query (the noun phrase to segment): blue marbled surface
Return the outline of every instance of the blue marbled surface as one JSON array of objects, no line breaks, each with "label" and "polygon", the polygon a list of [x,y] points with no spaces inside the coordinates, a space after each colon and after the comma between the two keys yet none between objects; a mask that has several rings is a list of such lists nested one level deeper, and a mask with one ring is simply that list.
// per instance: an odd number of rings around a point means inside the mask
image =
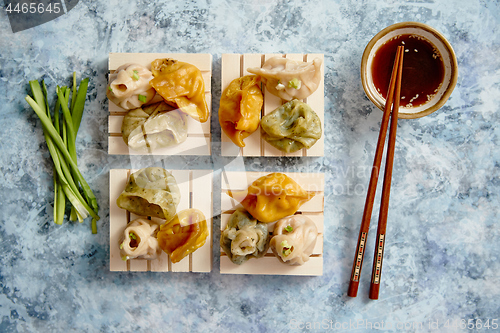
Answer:
[{"label": "blue marbled surface", "polygon": [[[442,1],[381,1],[377,0],[299,1],[254,0],[154,1],[81,0],[71,11],[51,22],[13,34],[5,10],[0,13],[0,181],[0,233],[3,245],[0,254],[0,331],[39,332],[170,332],[231,332],[364,331],[423,332],[492,331],[500,319],[499,223],[500,163],[499,141],[500,69],[500,9],[497,1],[458,0]],[[219,274],[218,232],[214,239],[214,268],[211,274],[109,273],[109,214],[108,173],[109,169],[165,163],[172,168],[214,168],[215,174],[214,231],[219,225],[217,196],[221,169],[232,161],[221,157],[217,117],[212,117],[213,157],[167,157],[163,160],[136,160],[107,154],[107,105],[105,90],[108,52],[196,52],[213,54],[213,110],[217,110],[220,93],[220,61],[222,53],[325,53],[325,158],[251,158],[245,160],[247,170],[317,171],[326,173],[324,275],[320,277],[237,276]],[[425,118],[399,121],[387,241],[380,299],[372,302],[367,296],[378,210],[374,215],[358,297],[350,298],[346,295],[349,277],[382,113],[366,99],[359,77],[360,61],[365,45],[379,30],[399,21],[418,21],[429,24],[445,35],[456,51],[460,76],[455,90],[444,108]],[[98,235],[91,235],[89,223],[58,226],[52,222],[52,166],[38,120],[23,98],[29,92],[28,80],[44,78],[50,88],[69,78],[72,71],[90,79],[90,88],[77,144],[80,166],[101,206]],[[469,321],[477,328],[463,329],[452,325]],[[477,326],[489,320],[489,329]],[[226,168],[242,168],[241,162]]]}]

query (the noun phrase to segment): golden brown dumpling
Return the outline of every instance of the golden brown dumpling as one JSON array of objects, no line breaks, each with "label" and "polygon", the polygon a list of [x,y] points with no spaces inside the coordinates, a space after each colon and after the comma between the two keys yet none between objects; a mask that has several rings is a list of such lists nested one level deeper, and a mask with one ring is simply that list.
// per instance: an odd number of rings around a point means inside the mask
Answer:
[{"label": "golden brown dumpling", "polygon": [[177,107],[184,112],[193,118],[203,123],[208,120],[209,112],[205,97],[205,84],[201,73],[199,69],[191,64],[167,58],[168,59],[157,59],[152,62],[152,72],[154,77],[149,83],[163,98],[167,103]]},{"label": "golden brown dumpling", "polygon": [[223,92],[220,100],[219,115],[219,122],[222,129],[226,134],[238,147],[245,147],[244,139],[257,130],[259,126],[260,116],[263,103],[263,96],[260,87],[260,77],[253,75],[248,75],[233,80]]},{"label": "golden brown dumpling", "polygon": [[171,221],[161,226],[157,236],[159,245],[170,257],[172,263],[176,263],[205,244],[208,234],[207,222],[203,213],[196,209],[187,209],[177,213]]},{"label": "golden brown dumpling", "polygon": [[292,179],[283,173],[272,173],[258,179],[251,184],[246,191],[228,193],[234,198],[239,201],[246,210],[255,218],[260,221],[268,223],[273,222],[287,216],[292,215],[299,209],[301,205],[310,200],[316,194],[306,191]]}]

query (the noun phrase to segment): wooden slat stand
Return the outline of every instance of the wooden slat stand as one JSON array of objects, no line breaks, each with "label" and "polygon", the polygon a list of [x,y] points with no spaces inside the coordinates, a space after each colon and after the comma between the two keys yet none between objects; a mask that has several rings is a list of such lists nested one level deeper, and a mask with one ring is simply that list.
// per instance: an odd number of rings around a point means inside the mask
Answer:
[{"label": "wooden slat stand", "polygon": [[[152,60],[163,58],[170,58],[189,63],[197,67],[201,71],[205,85],[205,94],[207,105],[211,114],[211,97],[212,54],[180,54],[158,53],[109,53],[109,80],[112,80],[116,69],[124,64],[131,63],[135,63],[144,66],[150,70]],[[205,123],[201,123],[188,116],[188,135],[186,141],[180,144],[170,147],[155,150],[147,154],[156,155],[211,155],[211,138],[210,117]],[[127,111],[108,100],[109,115],[108,142],[108,153],[115,155],[144,155],[144,153],[136,152],[128,147],[122,139],[121,128],[123,118]],[[157,94],[150,104],[161,101],[163,99]]]},{"label": "wooden slat stand", "polygon": [[[246,146],[241,148],[235,145],[223,131],[221,131],[221,152],[222,156],[311,156],[324,156],[324,54],[318,54],[222,54],[221,84],[222,92],[227,87],[232,80],[245,75],[249,75],[247,69],[251,67],[261,67],[268,59],[276,56],[281,57],[289,58],[296,61],[304,61],[309,62],[316,58],[320,58],[323,62],[321,67],[322,77],[319,87],[312,95],[302,101],[310,105],[319,117],[322,123],[323,135],[310,149],[303,149],[293,153],[285,153],[275,148],[261,138],[260,128],[244,140]],[[264,86],[263,91],[264,103],[261,116],[268,114],[286,102],[268,92]]]},{"label": "wooden slat stand", "polygon": [[[190,208],[195,208],[203,212],[207,220],[209,234],[203,246],[177,263],[172,263],[166,253],[162,252],[160,258],[153,260],[132,259],[125,261],[121,259],[118,243],[121,234],[126,225],[132,220],[139,217],[120,208],[116,204],[117,199],[124,189],[130,174],[136,170],[120,169],[111,169],[110,174],[110,271],[129,271],[176,272],[210,272],[212,268],[212,238],[213,232],[212,227],[213,217],[212,196],[213,174],[211,170],[175,170],[171,171],[176,180],[181,192],[181,201],[177,208],[177,212]],[[158,224],[164,224],[164,220],[156,218]]]},{"label": "wooden slat stand", "polygon": [[[220,267],[221,274],[255,274],[278,275],[295,275],[318,276],[323,274],[323,245],[324,179],[324,174],[320,173],[285,173],[291,178],[295,180],[305,190],[317,193],[312,199],[300,207],[300,210],[295,214],[301,214],[307,216],[316,224],[319,234],[317,239],[315,248],[308,262],[300,266],[292,266],[282,263],[274,255],[270,249],[264,257],[256,259],[254,257],[241,265],[233,264],[221,248]],[[230,215],[241,205],[227,194],[229,190],[233,191],[246,190],[251,183],[257,179],[268,174],[264,172],[226,172],[222,173],[221,196],[221,232],[225,229]],[[270,223],[267,227],[271,233],[275,223]]]}]

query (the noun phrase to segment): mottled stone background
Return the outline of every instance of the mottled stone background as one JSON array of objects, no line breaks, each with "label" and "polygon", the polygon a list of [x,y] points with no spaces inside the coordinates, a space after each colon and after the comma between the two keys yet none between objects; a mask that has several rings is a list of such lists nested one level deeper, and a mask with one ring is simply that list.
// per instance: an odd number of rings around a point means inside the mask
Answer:
[{"label": "mottled stone background", "polygon": [[[363,332],[374,326],[390,332],[444,332],[475,331],[452,326],[469,321],[477,328],[489,319],[490,331],[500,319],[499,223],[500,162],[499,153],[500,57],[500,4],[494,0],[406,1],[379,0],[295,1],[259,0],[153,1],[81,0],[70,12],[46,24],[13,34],[4,7],[0,15],[0,187],[0,232],[2,243],[0,254],[0,331],[39,332],[170,332],[285,332],[329,330]],[[109,273],[109,216],[108,171],[113,168],[165,165],[171,168],[214,168],[215,174],[214,230],[218,230],[219,183],[222,167],[241,169],[242,164],[220,156],[220,131],[216,114],[212,117],[213,157],[170,157],[143,160],[107,155],[107,103],[105,92],[108,52],[196,52],[213,54],[213,110],[217,111],[220,94],[220,61],[222,53],[325,53],[325,158],[245,158],[245,165],[248,170],[318,171],[326,174],[324,273],[322,277],[235,276],[219,274],[218,232],[214,239],[214,266],[211,274]],[[423,119],[399,121],[386,249],[380,299],[372,302],[367,297],[377,214],[376,208],[358,298],[345,296],[382,113],[365,97],[360,81],[360,59],[366,43],[381,29],[400,21],[417,21],[429,24],[443,33],[454,47],[459,63],[459,77],[456,89],[443,109]],[[80,167],[95,192],[101,207],[98,235],[91,235],[89,223],[56,225],[52,221],[52,164],[41,132],[41,124],[24,100],[30,79],[45,79],[50,88],[69,80],[73,70],[90,79],[90,88],[77,144]]]}]

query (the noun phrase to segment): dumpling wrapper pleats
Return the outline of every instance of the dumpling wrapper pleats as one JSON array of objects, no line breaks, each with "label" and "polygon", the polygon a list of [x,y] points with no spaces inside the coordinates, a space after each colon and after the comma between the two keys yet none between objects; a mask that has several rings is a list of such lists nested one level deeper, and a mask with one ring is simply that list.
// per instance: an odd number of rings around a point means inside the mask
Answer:
[{"label": "dumpling wrapper pleats", "polygon": [[172,146],[184,142],[187,138],[187,115],[178,110],[174,110],[164,102],[160,102],[129,111],[122,122],[122,136],[126,144],[132,149],[139,152],[149,153],[157,149]]},{"label": "dumpling wrapper pleats", "polygon": [[157,258],[161,253],[161,248],[159,247],[156,235],[159,225],[149,219],[139,218],[128,223],[124,229],[118,245],[120,249],[120,253],[122,257],[122,260],[135,259],[145,259],[152,260]]},{"label": "dumpling wrapper pleats", "polygon": [[188,255],[204,245],[209,234],[206,219],[202,212],[196,209],[187,209],[181,211],[169,222],[161,226],[157,236],[159,245],[169,256],[173,264],[180,261]]},{"label": "dumpling wrapper pleats", "polygon": [[292,215],[307,201],[314,197],[315,193],[306,191],[297,183],[293,179],[282,173],[272,173],[256,180],[250,185],[246,191],[229,192],[228,194],[240,203],[253,217],[262,222],[268,223],[273,222],[287,216]]},{"label": "dumpling wrapper pleats", "polygon": [[304,148],[308,149],[314,145],[322,136],[322,127],[321,120],[309,105],[295,99],[282,105],[275,110],[263,117],[261,121],[262,138],[276,148],[287,153],[292,153]]},{"label": "dumpling wrapper pleats", "polygon": [[314,249],[318,234],[317,228],[313,221],[306,216],[298,215],[294,215],[279,220],[275,225],[272,239],[271,237],[270,246],[273,252],[281,262],[291,265],[301,265],[308,261]]},{"label": "dumpling wrapper pleats", "polygon": [[262,77],[262,81],[270,93],[279,97],[287,101],[294,99],[305,99],[317,90],[322,77],[321,69],[322,59],[316,58],[311,62],[298,62],[287,58],[277,57],[272,57],[266,61],[261,68],[247,68],[248,72]]},{"label": "dumpling wrapper pleats", "polygon": [[200,70],[195,66],[191,64],[167,58],[168,59],[157,59],[153,61],[151,65],[154,78],[149,83],[156,91],[167,103],[179,108],[183,112],[202,123],[207,121],[209,116],[209,110],[206,102],[205,93],[205,84]]},{"label": "dumpling wrapper pleats", "polygon": [[[110,83],[106,91],[107,97],[114,103],[124,109],[127,110],[138,108],[152,100],[157,92],[150,86],[149,82],[153,77],[151,72],[143,66],[136,64],[125,64],[116,69],[116,76]],[[141,100],[139,100],[139,95],[142,95]]]},{"label": "dumpling wrapper pleats", "polygon": [[243,140],[258,129],[260,120],[260,116],[263,103],[263,96],[260,87],[260,77],[253,75],[247,75],[234,80],[226,87],[221,96],[219,110],[219,122],[222,129],[235,145],[242,147],[246,146]]},{"label": "dumpling wrapper pleats", "polygon": [[251,258],[259,258],[265,255],[269,246],[269,236],[267,224],[258,221],[242,208],[239,208],[231,215],[225,228],[221,233],[220,246],[232,262],[239,265],[244,263]]},{"label": "dumpling wrapper pleats", "polygon": [[180,191],[176,181],[173,175],[165,169],[158,167],[148,167],[131,174],[127,184],[124,190],[117,199],[117,206],[140,216],[147,216],[163,218],[169,221],[174,217],[178,205],[180,201]]}]

